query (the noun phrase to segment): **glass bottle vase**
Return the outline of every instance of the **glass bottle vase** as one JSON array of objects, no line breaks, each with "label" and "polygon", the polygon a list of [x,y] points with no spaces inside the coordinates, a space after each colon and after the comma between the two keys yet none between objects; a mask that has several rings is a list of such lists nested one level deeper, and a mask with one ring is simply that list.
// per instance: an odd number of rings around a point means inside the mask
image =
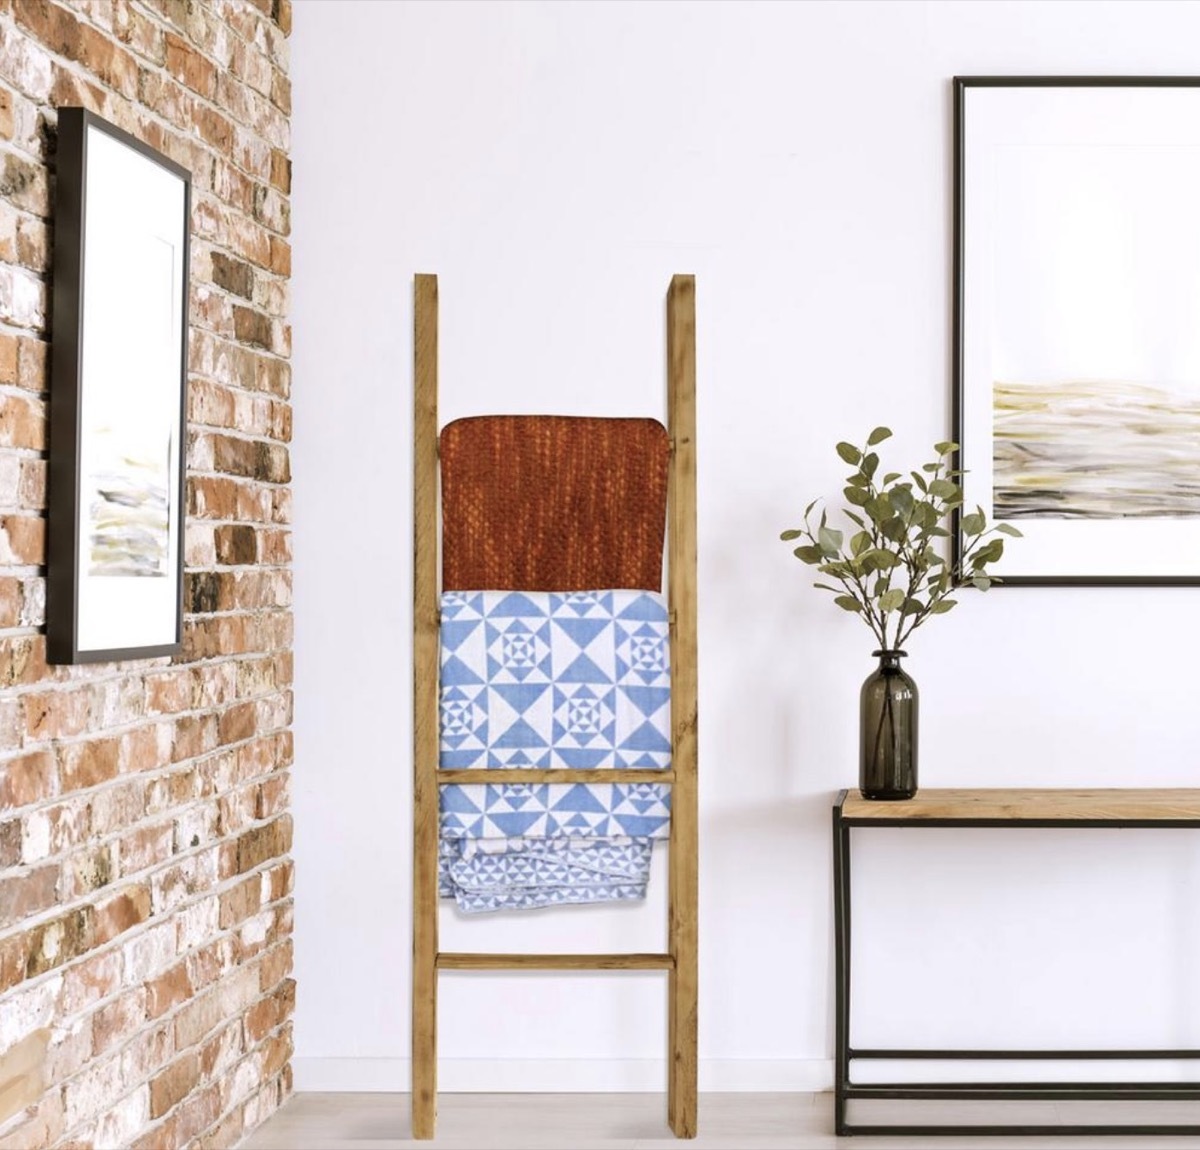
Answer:
[{"label": "glass bottle vase", "polygon": [[916,684],[900,667],[900,660],[906,653],[898,650],[876,650],[872,655],[879,658],[879,666],[863,684],[860,697],[860,790],[865,798],[873,800],[902,800],[912,798],[917,789],[918,720],[918,690]]}]

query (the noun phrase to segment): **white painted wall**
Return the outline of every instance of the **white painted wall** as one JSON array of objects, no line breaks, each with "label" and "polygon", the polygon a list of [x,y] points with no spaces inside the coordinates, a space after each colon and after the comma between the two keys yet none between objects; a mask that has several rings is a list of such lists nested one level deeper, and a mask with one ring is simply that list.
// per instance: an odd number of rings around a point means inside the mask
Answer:
[{"label": "white painted wall", "polygon": [[[829,808],[836,789],[855,782],[857,693],[874,643],[863,626],[828,603],[777,536],[809,498],[841,489],[833,444],[885,421],[898,432],[885,459],[914,465],[949,426],[950,79],[954,74],[1183,73],[1196,70],[1200,7],[1193,3],[435,4],[304,0],[295,10],[295,273],[297,1081],[301,1087],[407,1088],[410,917],[411,278],[419,270],[440,273],[442,419],[493,411],[663,415],[664,294],[671,272],[695,272],[698,284],[702,853],[701,1056],[706,1087],[820,1086],[831,1080],[832,1016]],[[878,831],[856,850],[856,1042],[867,1045],[1200,1045],[1200,845],[1188,832]],[[923,706],[921,780],[926,785],[1196,785],[1196,589],[1009,589],[970,599],[908,644]],[[442,979],[442,1082],[447,1088],[660,1085],[665,1001],[658,977],[456,977]],[[465,924],[443,914],[448,949],[643,949],[662,945],[662,870],[645,908],[575,909]]]}]

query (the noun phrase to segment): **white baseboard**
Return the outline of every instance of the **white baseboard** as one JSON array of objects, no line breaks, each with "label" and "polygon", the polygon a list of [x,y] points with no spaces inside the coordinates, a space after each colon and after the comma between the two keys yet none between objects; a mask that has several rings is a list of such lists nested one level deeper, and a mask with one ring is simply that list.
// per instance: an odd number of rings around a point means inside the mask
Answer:
[{"label": "white baseboard", "polygon": [[[438,1064],[438,1087],[446,1093],[570,1092],[657,1092],[665,1089],[666,1068],[663,1060],[563,1060],[441,1059]],[[833,1060],[753,1060],[701,1059],[699,1066],[699,1089],[706,1092],[813,1092],[833,1089]],[[410,1082],[410,1062],[401,1058],[344,1058],[297,1057],[293,1060],[294,1090],[306,1092],[408,1092]]]}]

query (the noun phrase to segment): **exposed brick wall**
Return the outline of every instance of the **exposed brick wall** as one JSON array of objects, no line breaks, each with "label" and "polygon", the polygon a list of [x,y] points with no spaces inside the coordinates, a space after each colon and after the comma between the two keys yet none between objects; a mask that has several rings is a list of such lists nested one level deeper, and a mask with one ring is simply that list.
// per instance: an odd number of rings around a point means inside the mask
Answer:
[{"label": "exposed brick wall", "polygon": [[[288,782],[291,759],[290,330],[286,321],[289,273],[290,0],[0,0],[0,1147],[85,1146],[154,1148],[230,1146],[271,1112],[290,1088],[292,876]],[[177,160],[193,172],[185,650],[182,657],[73,668],[45,665],[44,579],[48,322],[56,106],[83,104]]]}]

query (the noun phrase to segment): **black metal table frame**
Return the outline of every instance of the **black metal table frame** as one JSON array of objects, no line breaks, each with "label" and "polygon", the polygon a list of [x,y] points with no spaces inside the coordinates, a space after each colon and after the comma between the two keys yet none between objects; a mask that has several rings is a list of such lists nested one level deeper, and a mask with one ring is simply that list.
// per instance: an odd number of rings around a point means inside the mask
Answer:
[{"label": "black metal table frame", "polygon": [[842,790],[833,809],[833,852],[835,947],[835,1133],[839,1135],[1042,1135],[1103,1134],[1172,1135],[1200,1134],[1200,1124],[1080,1124],[1070,1125],[1008,1124],[852,1124],[847,1121],[847,1103],[854,1099],[997,1100],[1175,1101],[1200,1098],[1200,1082],[1020,1082],[908,1083],[856,1085],[850,1081],[850,1063],[855,1060],[1030,1060],[1053,1061],[1200,1060],[1200,1050],[1014,1050],[856,1049],[850,1046],[851,904],[850,830],[853,826],[925,828],[948,827],[1138,829],[1200,828],[1200,819],[1126,819],[858,818],[842,816],[848,791]]}]

